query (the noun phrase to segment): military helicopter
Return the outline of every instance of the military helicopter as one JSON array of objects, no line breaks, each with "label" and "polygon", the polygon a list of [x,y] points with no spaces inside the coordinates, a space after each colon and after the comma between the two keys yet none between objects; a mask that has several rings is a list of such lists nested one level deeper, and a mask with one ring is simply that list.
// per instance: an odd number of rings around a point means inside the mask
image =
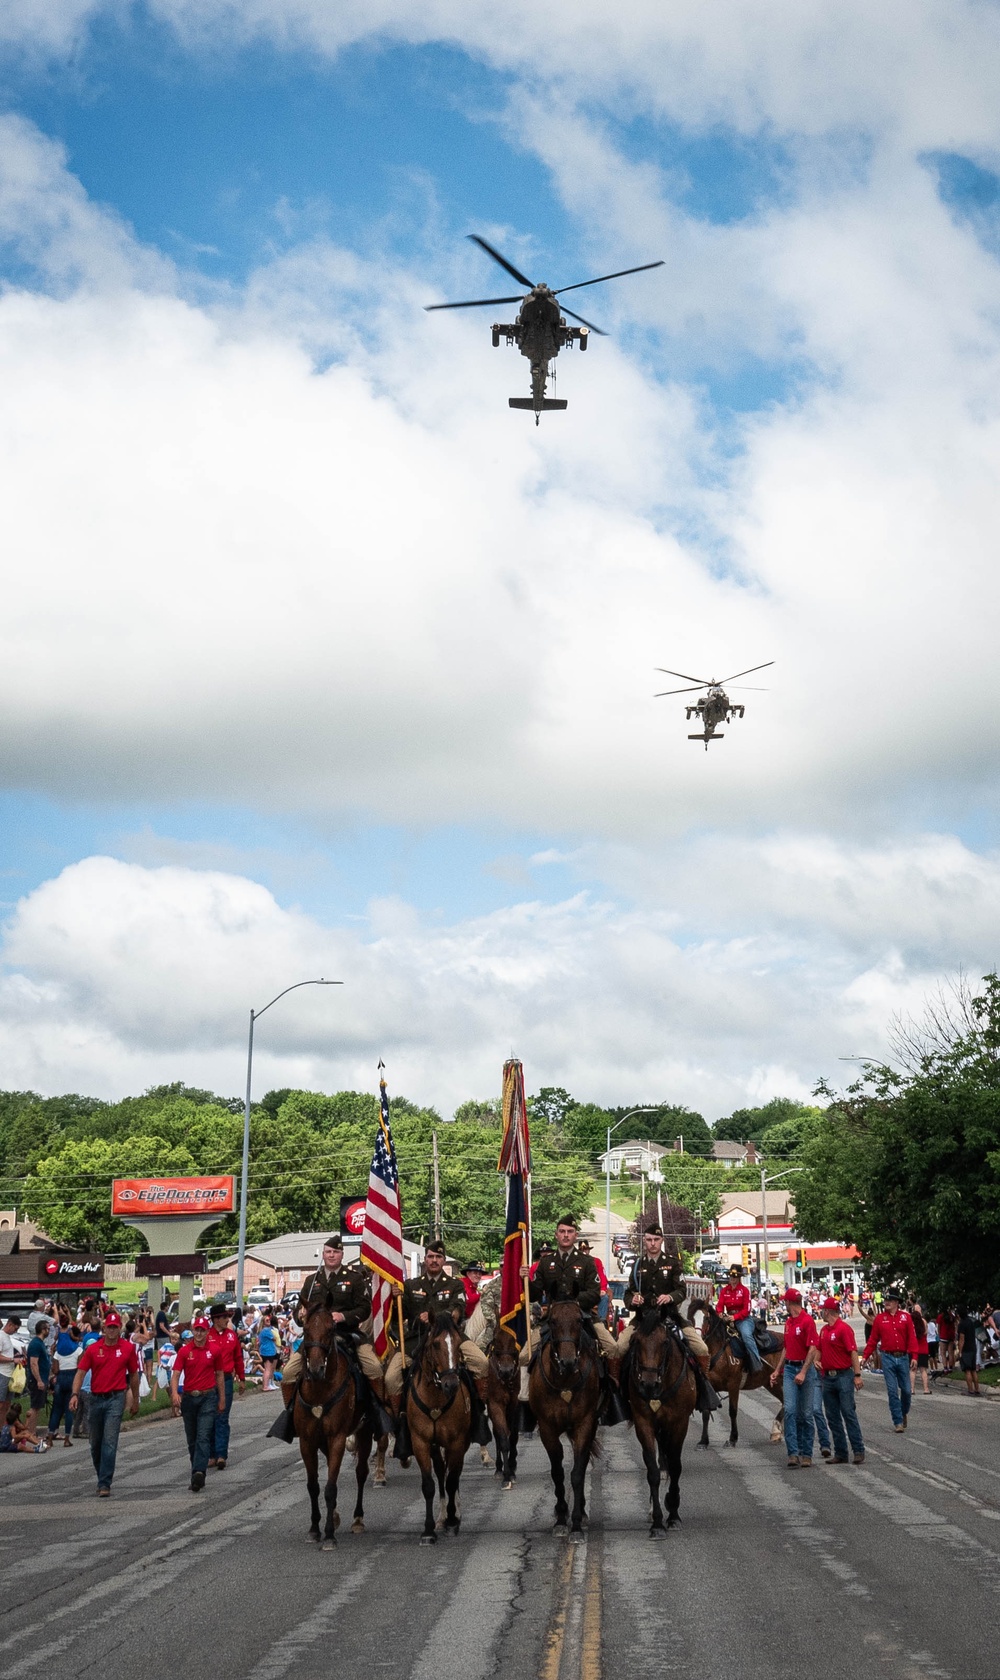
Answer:
[{"label": "military helicopter", "polygon": [[[718,731],[718,725],[724,722],[730,723],[737,714],[742,720],[745,708],[742,704],[732,704],[723,685],[743,676],[773,666],[774,660],[757,667],[749,668],[724,679],[699,679],[665,668],[655,668],[665,673],[681,677],[695,686],[672,691],[664,691],[653,697],[664,697],[705,689],[709,691],[695,703],[685,707],[687,720],[695,713],[704,726],[700,733],[689,734],[688,739],[704,741],[706,753],[710,741],[725,739]],[[763,692],[752,685],[741,685],[749,690]]]},{"label": "military helicopter", "polygon": [[605,337],[604,331],[568,309],[564,313],[582,324],[578,327],[568,327],[557,298],[563,293],[664,265],[662,260],[554,290],[543,284],[535,284],[520,272],[483,238],[471,233],[470,238],[521,285],[528,289],[527,294],[425,306],[428,311],[517,303],[521,305],[513,324],[493,323],[492,344],[497,348],[503,335],[508,346],[516,345],[531,364],[531,398],[513,397],[508,400],[511,408],[534,412],[537,427],[541,412],[567,409],[567,400],[547,398],[545,394],[552,361],[564,347],[578,341],[581,351],[586,351],[590,331]]}]

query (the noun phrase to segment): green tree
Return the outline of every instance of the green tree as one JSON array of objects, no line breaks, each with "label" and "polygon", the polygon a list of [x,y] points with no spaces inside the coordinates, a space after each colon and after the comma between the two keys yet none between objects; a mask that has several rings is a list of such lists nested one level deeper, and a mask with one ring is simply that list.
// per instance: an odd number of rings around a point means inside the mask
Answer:
[{"label": "green tree", "polygon": [[196,1161],[185,1147],[156,1136],[136,1135],[123,1142],[103,1139],[70,1141],[56,1154],[42,1159],[23,1185],[23,1205],[28,1217],[40,1225],[50,1236],[84,1250],[129,1253],[142,1251],[140,1235],[111,1216],[111,1185],[113,1178],[157,1175],[186,1176],[198,1170]]},{"label": "green tree", "polygon": [[985,992],[967,999],[964,1013],[941,1029],[941,1019],[904,1070],[869,1064],[863,1077],[831,1102],[815,1135],[804,1146],[801,1158],[806,1170],[795,1185],[797,1223],[805,1238],[833,1238],[853,1243],[882,1279],[906,1280],[928,1303],[980,1303],[1000,1291],[1000,981],[995,973],[985,977]]}]

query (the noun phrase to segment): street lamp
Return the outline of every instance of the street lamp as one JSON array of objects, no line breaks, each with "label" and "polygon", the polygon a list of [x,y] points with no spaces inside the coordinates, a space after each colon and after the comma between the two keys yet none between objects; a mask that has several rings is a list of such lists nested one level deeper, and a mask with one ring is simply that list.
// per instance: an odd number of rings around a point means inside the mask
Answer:
[{"label": "street lamp", "polygon": [[769,1259],[766,1202],[766,1186],[788,1175],[806,1170],[799,1167],[786,1169],[780,1173],[765,1176],[765,1169],[761,1167],[762,1225],[763,1267],[765,1290],[765,1298],[769,1298]]},{"label": "street lamp", "polygon": [[291,991],[308,985],[340,985],[342,981],[328,981],[323,978],[296,983],[285,989],[259,1011],[250,1010],[249,1021],[248,1055],[243,1137],[236,1291],[238,1307],[242,1310],[244,1302],[244,1281],[247,1215],[252,1063],[255,1020]]},{"label": "street lamp", "polygon": [[653,1107],[641,1108],[623,1115],[617,1122],[607,1128],[606,1167],[606,1220],[605,1269],[606,1275],[610,1276],[611,1252],[610,1217],[611,1213],[611,1182],[610,1161],[611,1139],[613,1132],[626,1121],[641,1114],[661,1112],[664,1105]]}]

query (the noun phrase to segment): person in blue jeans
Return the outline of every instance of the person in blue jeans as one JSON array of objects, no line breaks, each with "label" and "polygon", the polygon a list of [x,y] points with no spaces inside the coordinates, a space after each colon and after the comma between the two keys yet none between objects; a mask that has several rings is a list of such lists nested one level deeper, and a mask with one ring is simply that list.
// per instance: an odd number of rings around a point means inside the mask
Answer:
[{"label": "person in blue jeans", "polygon": [[77,1364],[82,1350],[82,1336],[77,1326],[71,1323],[68,1313],[60,1308],[59,1327],[54,1351],[57,1365],[52,1403],[48,1426],[50,1441],[55,1442],[61,1423],[64,1429],[64,1445],[70,1446],[73,1419],[69,1404],[72,1393]]},{"label": "person in blue jeans", "polygon": [[[200,1492],[204,1485],[213,1441],[216,1418],[227,1410],[224,1377],[219,1354],[209,1343],[210,1321],[199,1316],[192,1321],[192,1339],[184,1343],[175,1360],[171,1373],[171,1401],[173,1416],[182,1418],[191,1462],[191,1492]],[[182,1398],[179,1386],[183,1374],[184,1390]]]},{"label": "person in blue jeans", "polygon": [[857,1349],[853,1329],[841,1316],[839,1300],[832,1296],[825,1300],[821,1309],[824,1325],[820,1332],[820,1354],[822,1398],[833,1439],[835,1464],[848,1464],[848,1441],[853,1452],[855,1464],[863,1463],[865,1456],[864,1443],[855,1403],[855,1391],[863,1386],[860,1355]]},{"label": "person in blue jeans", "polygon": [[122,1320],[115,1311],[105,1315],[102,1338],[90,1343],[80,1355],[69,1404],[72,1411],[78,1410],[80,1392],[87,1373],[91,1372],[91,1396],[89,1410],[89,1434],[91,1454],[98,1482],[98,1497],[110,1497],[122,1419],[126,1409],[135,1414],[139,1406],[139,1360],[136,1345],[121,1338]]},{"label": "person in blue jeans", "polygon": [[902,1295],[897,1289],[886,1291],[883,1309],[875,1315],[864,1351],[865,1363],[877,1350],[880,1355],[881,1368],[885,1382],[890,1413],[895,1431],[900,1434],[906,1430],[912,1397],[911,1369],[916,1370],[918,1346],[912,1318],[902,1307]]},{"label": "person in blue jeans", "polygon": [[782,1297],[788,1313],[784,1329],[784,1345],[781,1357],[771,1379],[772,1387],[782,1378],[785,1412],[784,1428],[789,1468],[811,1467],[815,1413],[817,1403],[819,1336],[811,1316],[804,1310],[800,1291],[791,1287]]}]

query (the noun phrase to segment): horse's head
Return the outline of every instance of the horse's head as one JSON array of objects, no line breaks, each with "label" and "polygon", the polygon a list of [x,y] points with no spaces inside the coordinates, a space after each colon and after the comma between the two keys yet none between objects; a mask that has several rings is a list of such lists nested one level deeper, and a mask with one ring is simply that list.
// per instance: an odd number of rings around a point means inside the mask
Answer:
[{"label": "horse's head", "polygon": [[422,1368],[424,1374],[450,1398],[456,1391],[461,1378],[461,1365],[460,1358],[461,1336],[451,1316],[446,1313],[439,1313],[428,1329],[423,1349]]},{"label": "horse's head", "polygon": [[512,1380],[518,1369],[518,1347],[514,1335],[505,1327],[498,1327],[494,1334],[490,1349],[490,1356],[493,1361],[499,1376],[504,1380]]},{"label": "horse's head", "polygon": [[666,1327],[658,1310],[644,1313],[636,1328],[632,1343],[632,1383],[640,1397],[648,1402],[660,1396],[665,1378],[673,1337]]},{"label": "horse's head", "polygon": [[335,1340],[336,1328],[331,1312],[332,1296],[328,1290],[325,1299],[311,1306],[306,1316],[301,1352],[303,1356],[305,1375],[313,1379],[322,1380],[326,1374],[328,1364]]},{"label": "horse's head", "polygon": [[582,1312],[578,1301],[553,1302],[548,1311],[549,1343],[557,1370],[561,1376],[565,1377],[576,1371],[580,1362],[583,1321]]}]

